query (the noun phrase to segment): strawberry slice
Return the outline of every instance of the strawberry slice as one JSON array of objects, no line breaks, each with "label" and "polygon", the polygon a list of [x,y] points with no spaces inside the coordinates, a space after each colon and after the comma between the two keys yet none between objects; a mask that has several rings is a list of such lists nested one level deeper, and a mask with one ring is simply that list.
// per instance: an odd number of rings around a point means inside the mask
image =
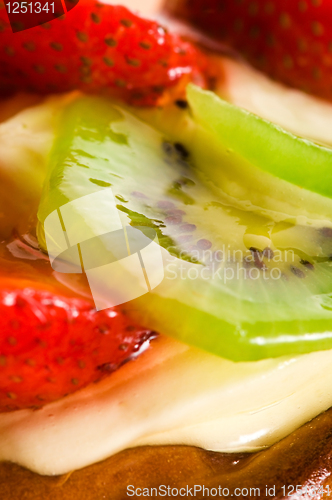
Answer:
[{"label": "strawberry slice", "polygon": [[48,285],[14,279],[2,278],[0,288],[0,412],[4,412],[31,407],[37,407],[61,398],[93,382],[97,382],[117,369],[124,363],[140,353],[157,334],[132,324],[121,312],[111,309],[97,312],[88,300],[57,294],[54,288]]},{"label": "strawberry slice", "polygon": [[11,29],[3,1],[0,0],[0,95],[13,90],[27,90],[41,93],[60,92],[78,89],[88,92],[108,91],[135,104],[152,105],[158,103],[165,90],[174,87],[181,92],[189,81],[194,81],[197,85],[206,86],[206,74],[209,65],[204,54],[189,42],[184,41],[176,35],[169,33],[156,22],[139,17],[123,6],[110,5],[90,0],[81,0],[75,8],[64,16],[49,23],[15,33]]},{"label": "strawberry slice", "polygon": [[175,0],[169,0],[167,8],[173,14],[193,24],[218,40],[229,44],[243,54],[253,65],[279,80],[289,85],[331,100],[332,94],[332,0]]}]

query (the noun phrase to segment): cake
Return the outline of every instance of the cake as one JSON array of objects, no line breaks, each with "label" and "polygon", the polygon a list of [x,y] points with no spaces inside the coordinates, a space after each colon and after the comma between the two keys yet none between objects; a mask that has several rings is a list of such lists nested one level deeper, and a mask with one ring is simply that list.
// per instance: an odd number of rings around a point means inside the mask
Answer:
[{"label": "cake", "polygon": [[[1,267],[0,436],[0,491],[2,499],[122,499],[132,496],[163,496],[168,498],[218,496],[277,498],[327,498],[330,494],[331,393],[330,274],[332,222],[331,186],[329,179],[332,108],[327,95],[317,87],[307,89],[319,98],[286,85],[301,86],[272,72],[282,83],[274,81],[225,48],[225,42],[243,53],[241,42],[206,29],[207,19],[219,16],[222,6],[168,2],[160,20],[169,26],[169,32],[151,19],[159,13],[155,2],[142,7],[143,20],[123,7],[82,1],[62,19],[51,20],[49,31],[39,26],[12,34],[4,13],[0,17],[0,50],[2,96],[0,111],[0,263]],[[45,59],[36,67],[33,43],[41,43]],[[131,262],[138,254],[141,274],[121,261]],[[16,56],[24,49],[28,55],[18,68]],[[105,66],[100,69],[92,55],[96,53]],[[50,82],[51,68],[59,75]],[[245,56],[257,66],[250,51]],[[65,245],[57,238],[64,232]],[[102,216],[107,207],[111,217]]]}]

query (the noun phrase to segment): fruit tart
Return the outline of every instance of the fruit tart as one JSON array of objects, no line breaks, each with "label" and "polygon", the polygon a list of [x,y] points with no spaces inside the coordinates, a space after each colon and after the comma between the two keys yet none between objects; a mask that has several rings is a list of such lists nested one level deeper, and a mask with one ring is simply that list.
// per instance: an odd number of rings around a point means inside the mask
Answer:
[{"label": "fruit tart", "polygon": [[[0,3],[0,460],[0,492],[3,499],[121,500],[130,497],[192,497],[329,498],[331,486],[332,371],[332,161],[330,59],[331,7],[327,1],[263,1],[171,0],[162,5],[122,5],[84,0],[76,4],[67,0],[40,22],[34,4]],[[25,6],[32,14],[27,21]]]}]

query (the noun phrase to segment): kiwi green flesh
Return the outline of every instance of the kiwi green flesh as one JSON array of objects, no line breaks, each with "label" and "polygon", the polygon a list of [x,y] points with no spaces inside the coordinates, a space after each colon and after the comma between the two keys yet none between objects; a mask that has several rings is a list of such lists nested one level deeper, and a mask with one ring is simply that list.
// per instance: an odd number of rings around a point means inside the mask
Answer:
[{"label": "kiwi green flesh", "polygon": [[[213,135],[219,144],[223,144],[231,155],[233,151],[251,164],[262,170],[303,188],[330,198],[332,197],[332,150],[296,136],[269,122],[245,110],[226,102],[213,93],[204,91],[193,85],[188,85],[188,99],[196,122]],[[219,183],[223,175],[220,169],[211,170],[210,165],[204,162],[204,167],[213,181]]]},{"label": "kiwi green flesh", "polygon": [[[149,293],[122,306],[123,310],[143,325],[214,353],[235,360],[249,360],[332,348],[332,222],[332,205],[329,199],[296,186],[265,172],[263,185],[260,169],[247,164],[238,154],[227,163],[227,155],[222,155],[222,145],[206,142],[208,134],[187,112],[172,106],[164,110],[141,111],[139,117],[107,100],[93,97],[84,97],[69,106],[64,113],[61,126],[50,158],[48,174],[39,210],[39,241],[44,248],[43,222],[51,212],[68,202],[111,186],[122,219],[134,226],[148,226],[156,230],[163,253],[165,274],[163,282]],[[203,150],[210,162],[226,172],[225,190],[206,175]],[[247,174],[258,179],[255,185],[245,185]],[[263,188],[270,196],[259,198]]]}]

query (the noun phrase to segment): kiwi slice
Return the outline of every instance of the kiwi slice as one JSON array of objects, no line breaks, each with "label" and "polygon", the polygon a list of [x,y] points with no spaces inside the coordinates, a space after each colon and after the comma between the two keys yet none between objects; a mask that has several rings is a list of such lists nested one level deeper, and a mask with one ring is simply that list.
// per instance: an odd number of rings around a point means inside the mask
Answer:
[{"label": "kiwi slice", "polygon": [[[277,126],[245,110],[228,103],[219,98],[216,94],[204,91],[193,85],[188,85],[188,97],[195,119],[214,139],[228,149],[229,154],[234,152],[244,160],[260,169],[301,187],[332,198],[332,150],[313,143],[305,139],[297,137]],[[222,184],[222,171],[210,169],[208,164],[204,163],[207,168],[212,180]]]},{"label": "kiwi slice", "polygon": [[[186,110],[171,106],[165,109],[136,112],[122,108],[105,99],[94,97],[84,97],[71,104],[65,111],[49,163],[49,171],[39,209],[39,241],[45,249],[44,222],[53,211],[73,200],[111,188],[115,198],[118,213],[123,225],[153,229],[157,235],[163,257],[165,277],[162,282],[148,293],[121,306],[124,311],[145,326],[233,360],[249,360],[332,348],[332,200],[279,178],[249,163],[239,151],[230,152],[228,146],[212,137],[210,132]],[[223,182],[216,182],[212,167],[217,167]],[[86,205],[85,214],[94,208]],[[111,294],[111,281],[108,285]]]}]

